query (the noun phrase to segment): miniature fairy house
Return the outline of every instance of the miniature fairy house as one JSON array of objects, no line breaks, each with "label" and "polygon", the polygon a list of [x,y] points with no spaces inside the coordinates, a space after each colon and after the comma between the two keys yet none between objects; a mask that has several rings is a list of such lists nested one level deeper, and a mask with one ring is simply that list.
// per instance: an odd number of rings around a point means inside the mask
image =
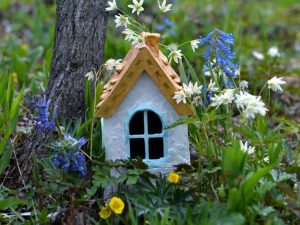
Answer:
[{"label": "miniature fairy house", "polygon": [[102,117],[102,131],[105,150],[107,160],[112,160],[142,157],[149,167],[158,171],[164,171],[172,169],[173,165],[184,163],[190,163],[190,158],[187,125],[183,125],[170,129],[164,129],[182,117],[194,114],[189,106],[183,103],[177,104],[173,98],[175,92],[181,89],[181,80],[169,63],[167,57],[158,49],[159,34],[143,33],[144,41],[140,44],[133,45],[131,49],[123,60],[122,65],[117,68],[115,73],[104,87],[100,102],[97,107],[98,113],[98,117]]}]

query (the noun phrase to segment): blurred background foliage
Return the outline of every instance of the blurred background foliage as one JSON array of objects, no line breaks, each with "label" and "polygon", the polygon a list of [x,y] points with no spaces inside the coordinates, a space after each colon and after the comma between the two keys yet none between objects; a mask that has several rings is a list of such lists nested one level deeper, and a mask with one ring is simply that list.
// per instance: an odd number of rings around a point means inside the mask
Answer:
[{"label": "blurred background foliage", "polygon": [[[224,155],[219,154],[222,150],[217,143],[218,136],[210,137],[203,142],[201,134],[206,125],[202,120],[199,126],[190,124],[190,141],[198,152],[200,160],[193,165],[195,170],[183,178],[183,188],[179,192],[193,193],[195,202],[204,197],[208,200],[216,199],[216,204],[203,202],[187,210],[185,218],[178,214],[178,218],[193,222],[195,217],[192,212],[192,208],[207,209],[207,214],[201,216],[204,224],[222,224],[223,219],[230,218],[231,212],[238,213],[233,216],[239,222],[235,224],[243,224],[244,220],[240,213],[254,221],[258,214],[258,220],[266,217],[272,218],[273,209],[260,205],[265,193],[272,189],[267,196],[266,203],[274,206],[279,211],[288,208],[299,218],[298,209],[287,195],[299,202],[300,197],[290,190],[299,178],[299,141],[300,104],[300,0],[203,0],[199,1],[177,0],[174,6],[175,11],[168,13],[166,17],[160,18],[153,30],[162,34],[161,43],[166,45],[179,44],[204,36],[216,28],[233,33],[236,41],[235,49],[241,68],[241,78],[249,81],[250,92],[256,94],[266,81],[274,76],[283,77],[288,82],[283,93],[272,94],[272,111],[267,114],[272,116],[272,126],[268,129],[268,120],[260,118],[254,127],[232,126],[235,131],[254,143],[259,150],[255,158],[246,159],[244,154],[238,152],[239,146],[236,139],[230,135],[224,134],[233,146],[226,146],[225,139],[219,143],[227,149]],[[4,171],[13,153],[11,147],[24,139],[24,134],[28,133],[28,123],[33,115],[26,98],[43,93],[47,85],[50,69],[55,28],[55,0],[0,0],[0,140],[0,174]],[[113,15],[109,15],[105,53],[105,59],[124,57],[130,47],[129,43],[125,42],[120,30],[116,30],[113,20]],[[93,135],[94,121],[90,121],[96,113],[92,110],[96,103],[91,97],[87,84],[86,89],[86,102],[89,107],[87,121],[77,127],[75,134],[79,137]],[[151,182],[147,186],[140,187],[141,193],[155,193],[137,198],[136,194],[126,197],[130,211],[130,204],[144,208],[143,204],[158,196],[164,190],[150,190]],[[204,62],[202,57],[203,48],[193,53],[188,45],[182,49],[200,76]],[[140,18],[152,31],[152,23],[157,13],[156,0],[145,0],[145,13]],[[104,179],[111,179],[102,168],[95,167],[91,195],[99,189]],[[267,174],[271,169],[263,159],[266,154],[269,158],[269,163],[279,167],[281,162],[287,163],[279,169],[280,173],[274,170],[268,174],[268,182],[259,182],[257,193],[253,193],[252,187],[258,184],[259,179]],[[268,48],[277,46],[281,55],[277,60],[267,57]],[[167,207],[174,207],[177,203],[173,198],[178,190],[174,189],[166,196]],[[93,140],[94,145],[100,146],[100,131],[88,140]],[[259,60],[253,56],[253,50],[265,54],[266,60]],[[130,13],[127,7],[129,0],[118,1],[121,9]],[[129,211],[131,218],[131,224],[138,224],[133,213]],[[217,126],[210,126],[211,132],[217,134]],[[295,158],[294,164],[289,166],[289,158]],[[121,182],[137,174],[128,174]],[[283,219],[288,219],[291,213],[283,214]],[[150,220],[157,221],[157,216],[149,216]],[[267,151],[264,156],[263,144],[267,145]],[[103,160],[103,155],[94,151],[97,156]],[[101,91],[101,84],[97,88],[97,96]],[[167,183],[160,177],[159,184]],[[1,186],[0,194],[6,197]],[[45,216],[41,210],[37,216]],[[290,180],[286,183],[279,183],[286,179]],[[226,177],[228,170],[232,176]],[[220,216],[208,216],[215,213]],[[97,125],[97,132],[102,128]],[[57,184],[57,191],[62,191]],[[243,208],[246,204],[250,209]],[[288,176],[283,171],[292,174]],[[298,178],[293,176],[298,172]],[[225,212],[224,201],[227,205]],[[161,185],[169,189],[168,185]],[[296,150],[293,154],[291,149]],[[150,224],[161,224],[154,222]]]},{"label": "blurred background foliage", "polygon": [[[241,68],[242,78],[249,80],[250,86],[254,89],[261,85],[260,80],[265,80],[275,75],[287,77],[289,93],[299,95],[300,57],[300,5],[298,0],[251,1],[241,0],[229,0],[225,1],[217,0],[208,0],[198,1],[180,0],[174,4],[175,12],[167,14],[168,18],[160,18],[157,23],[161,26],[155,26],[153,30],[162,33],[162,43],[167,45],[177,43],[179,44],[206,35],[215,28],[228,32],[232,32],[236,40],[236,51]],[[18,89],[25,84],[25,93],[30,92],[34,94],[44,91],[49,75],[49,70],[51,61],[53,40],[55,28],[55,4],[53,0],[1,0],[0,5],[0,74],[9,74],[14,77],[15,84]],[[115,29],[112,15],[110,15],[105,52],[105,59],[114,58],[123,58],[130,47],[124,40],[120,30]],[[259,61],[252,56],[252,51],[258,51],[266,55],[267,51],[271,46],[278,46],[281,56],[274,66],[270,66],[270,62]],[[141,18],[150,29],[157,12],[156,1],[150,0],[145,0],[145,12]],[[194,54],[187,45],[184,53],[195,67],[198,74],[202,71],[203,60],[201,56],[202,51],[198,51]],[[119,2],[120,7],[126,12],[130,12],[127,7],[129,0]],[[278,109],[288,114],[292,110],[279,109],[283,106],[279,104]],[[284,99],[288,102],[291,99]]]}]

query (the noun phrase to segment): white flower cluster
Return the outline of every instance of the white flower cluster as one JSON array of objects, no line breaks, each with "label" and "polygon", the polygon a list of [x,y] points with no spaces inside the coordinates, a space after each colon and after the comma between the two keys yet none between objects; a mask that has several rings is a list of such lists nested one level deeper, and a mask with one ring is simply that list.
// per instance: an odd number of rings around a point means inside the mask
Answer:
[{"label": "white flower cluster", "polygon": [[265,107],[265,103],[262,101],[260,96],[255,96],[248,93],[244,91],[240,91],[239,93],[236,93],[236,89],[226,89],[220,94],[215,96],[211,99],[212,101],[211,106],[214,106],[219,107],[222,105],[226,105],[230,104],[234,102],[239,110],[241,110],[245,117],[245,118],[250,119],[250,118],[254,119],[257,114],[264,116],[266,115],[267,108]]},{"label": "white flower cluster", "polygon": [[[228,105],[234,103],[237,107],[243,114],[246,119],[254,119],[256,115],[265,116],[268,110],[262,100],[261,96],[254,96],[244,90],[248,88],[248,81],[240,81],[240,90],[236,89],[224,89],[220,94],[216,95],[211,98],[211,106],[219,108],[222,105]],[[179,91],[175,92],[174,98],[178,105],[180,102],[187,103],[187,98],[193,97],[192,104],[197,106],[202,104],[201,93],[202,86],[198,86],[196,82],[194,86],[190,81],[189,85],[183,84],[183,89]],[[287,83],[281,79],[283,78],[278,78],[275,76],[267,82],[268,88],[274,91],[282,91],[281,85]],[[207,91],[214,93],[220,90],[216,87],[216,83],[211,80],[207,87]],[[199,96],[193,96],[197,94]]]},{"label": "white flower cluster", "polygon": [[235,97],[234,98],[235,89],[225,89],[222,93],[211,98],[212,101],[211,106],[221,107],[219,106],[223,105],[227,105],[230,104],[234,101]]},{"label": "white flower cluster", "polygon": [[198,104],[203,101],[200,99],[199,99],[201,92],[203,86],[198,86],[198,85],[197,81],[194,85],[191,81],[188,85],[184,84],[182,89],[176,92],[175,93],[173,98],[176,102],[178,104],[182,102],[185,104],[187,103],[187,99],[191,98],[194,103]]},{"label": "white flower cluster", "polygon": [[238,109],[242,110],[243,114],[244,114],[245,118],[250,119],[250,118],[254,119],[257,114],[264,116],[265,116],[267,111],[268,111],[266,107],[265,108],[265,103],[262,101],[261,96],[255,96],[243,91],[238,92],[240,93],[235,94],[235,102]]}]

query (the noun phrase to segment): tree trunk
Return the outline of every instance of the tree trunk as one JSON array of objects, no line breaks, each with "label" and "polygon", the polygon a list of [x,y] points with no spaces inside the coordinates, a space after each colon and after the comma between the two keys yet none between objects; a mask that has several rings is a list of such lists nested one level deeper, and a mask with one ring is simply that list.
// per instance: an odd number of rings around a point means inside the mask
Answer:
[{"label": "tree trunk", "polygon": [[107,19],[105,8],[107,0],[57,0],[57,20],[54,45],[54,53],[51,67],[50,78],[46,92],[48,99],[50,99],[53,105],[58,105],[58,114],[59,118],[65,118],[74,119],[82,117],[85,111],[84,95],[85,83],[85,79],[84,75],[88,72],[94,69],[98,69],[103,62],[103,56]]},{"label": "tree trunk", "polygon": [[[106,0],[57,0],[57,20],[50,77],[46,93],[48,99],[51,100],[52,105],[58,105],[58,112],[57,116],[61,119],[65,118],[72,119],[76,119],[84,116],[85,108],[84,98],[85,80],[85,74],[94,69],[98,69],[103,62],[103,55],[106,29],[107,19],[107,15],[105,11]],[[35,128],[33,132],[26,140],[16,151],[16,158],[12,159],[12,166],[8,172],[11,179],[6,182],[7,186],[16,188],[21,186],[29,181],[32,175],[32,155],[37,155],[40,159],[48,151],[46,145],[55,139],[55,133],[51,132],[46,132]],[[15,159],[19,164],[18,168]]]}]

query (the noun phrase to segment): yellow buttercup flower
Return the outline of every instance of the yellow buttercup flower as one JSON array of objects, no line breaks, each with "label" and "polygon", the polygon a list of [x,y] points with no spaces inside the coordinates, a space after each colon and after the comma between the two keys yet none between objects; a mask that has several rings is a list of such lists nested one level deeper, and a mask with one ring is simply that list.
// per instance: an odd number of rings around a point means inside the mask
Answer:
[{"label": "yellow buttercup flower", "polygon": [[122,214],[125,204],[123,203],[125,202],[121,201],[123,200],[117,197],[112,197],[111,201],[110,201],[109,205],[112,211],[116,214]]},{"label": "yellow buttercup flower", "polygon": [[111,213],[111,211],[109,207],[107,206],[103,207],[101,207],[99,214],[99,216],[103,219],[108,219],[106,218],[110,217]]},{"label": "yellow buttercup flower", "polygon": [[171,172],[168,177],[168,181],[171,183],[178,183],[180,179],[180,175],[176,174],[178,173],[172,172]]}]

